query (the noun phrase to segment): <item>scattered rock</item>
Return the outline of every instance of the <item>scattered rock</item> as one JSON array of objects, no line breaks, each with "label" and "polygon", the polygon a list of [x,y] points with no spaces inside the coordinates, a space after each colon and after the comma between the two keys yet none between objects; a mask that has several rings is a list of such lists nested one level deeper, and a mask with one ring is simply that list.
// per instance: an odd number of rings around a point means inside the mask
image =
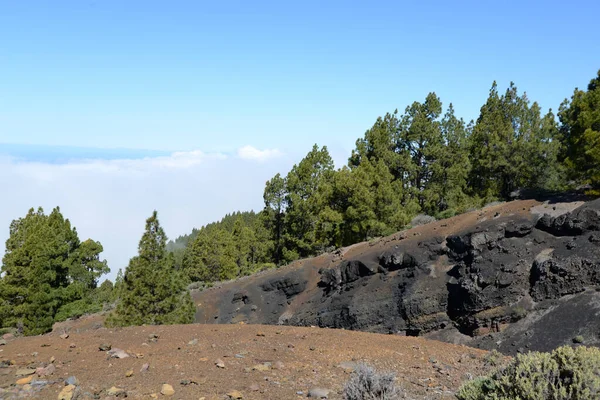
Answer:
[{"label": "scattered rock", "polygon": [[133,369],[129,369],[131,370],[126,371],[125,376],[127,377],[131,377],[135,374],[134,373]]},{"label": "scattered rock", "polygon": [[52,363],[45,367],[41,367],[36,369],[36,374],[39,376],[46,376],[54,374],[54,373],[56,370],[56,369],[55,365]]},{"label": "scattered rock", "polygon": [[124,389],[113,386],[109,389],[106,392],[108,396],[123,397],[127,397],[127,393]]},{"label": "scattered rock", "polygon": [[219,368],[225,369],[225,365],[223,361],[219,359],[215,360],[215,365]]},{"label": "scattered rock", "polygon": [[150,364],[147,363],[143,364],[140,370],[141,373],[145,372],[149,370],[149,365]]},{"label": "scattered rock", "polygon": [[321,399],[324,398],[328,398],[328,397],[330,390],[321,388],[311,388],[308,393],[308,397]]},{"label": "scattered rock", "polygon": [[71,343],[69,346],[69,348],[76,348],[76,344],[75,343]]},{"label": "scattered rock", "polygon": [[67,339],[69,338],[69,334],[65,333],[61,334],[59,337],[62,339]]},{"label": "scattered rock", "polygon": [[189,340],[188,345],[193,346],[198,344],[198,339],[194,339],[190,341]]},{"label": "scattered rock", "polygon": [[257,384],[251,384],[249,388],[252,391],[259,391],[260,389],[259,385]]},{"label": "scattered rock", "polygon": [[259,332],[255,335],[259,337],[263,337],[266,335],[262,332]]},{"label": "scattered rock", "polygon": [[243,399],[243,397],[242,393],[237,390],[232,390],[228,392],[227,395],[230,399]]},{"label": "scattered rock", "polygon": [[6,345],[7,343],[8,342],[4,339],[0,339],[0,346]]},{"label": "scattered rock", "polygon": [[270,366],[265,364],[257,364],[252,367],[252,370],[258,371],[262,371],[262,372],[270,370]]},{"label": "scattered rock", "polygon": [[111,358],[117,358],[121,359],[129,357],[129,354],[123,350],[116,348],[107,351],[107,353]]},{"label": "scattered rock", "polygon": [[29,375],[28,377],[22,378],[16,381],[16,384],[19,385],[23,385],[31,383],[33,379],[33,375]]},{"label": "scattered rock", "polygon": [[34,369],[29,368],[25,368],[23,369],[18,369],[16,372],[16,376],[27,376],[36,373],[36,370]]},{"label": "scattered rock", "polygon": [[175,392],[172,386],[168,384],[163,384],[160,393],[165,396],[172,396],[176,393]]},{"label": "scattered rock", "polygon": [[74,376],[70,376],[65,380],[65,384],[67,385],[71,385],[76,386],[78,385],[78,381],[76,377]]},{"label": "scattered rock", "polygon": [[72,400],[75,392],[76,386],[72,385],[66,385],[61,391],[58,396],[58,400]]},{"label": "scattered rock", "polygon": [[111,344],[105,343],[104,343],[99,346],[99,351],[110,351],[112,347]]}]

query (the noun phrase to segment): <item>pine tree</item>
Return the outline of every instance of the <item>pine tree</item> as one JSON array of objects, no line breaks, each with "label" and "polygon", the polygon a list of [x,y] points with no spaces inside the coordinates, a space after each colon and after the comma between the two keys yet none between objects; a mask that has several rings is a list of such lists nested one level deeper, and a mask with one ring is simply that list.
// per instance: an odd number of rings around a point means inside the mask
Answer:
[{"label": "pine tree", "polygon": [[[81,243],[75,229],[71,227],[69,220],[64,218],[58,207],[46,216],[40,207],[36,212],[32,208],[25,217],[12,221],[10,228],[10,236],[6,243],[6,250],[2,267],[2,277],[0,281],[0,315],[4,326],[20,326],[25,334],[39,334],[50,330],[58,313],[69,315],[60,308],[69,307],[73,308],[72,303],[80,302],[96,288],[98,278],[109,271],[105,261],[100,261],[99,255],[102,251],[102,244],[89,240]],[[87,311],[80,308],[81,313]]]},{"label": "pine tree", "polygon": [[285,241],[283,252],[284,260],[289,261],[310,256],[316,253],[317,249],[323,250],[322,244],[317,242],[317,231],[319,212],[328,204],[329,200],[326,196],[330,191],[324,187],[331,183],[334,169],[333,161],[325,145],[321,149],[315,144],[312,149],[287,175],[285,180],[286,188]]},{"label": "pine tree", "polygon": [[559,113],[559,117],[561,124],[560,130],[562,135],[563,147],[562,158],[571,178],[586,183],[590,183],[600,189],[600,69],[597,76],[590,81],[586,92],[576,88],[570,100],[565,100],[561,106]]},{"label": "pine tree", "polygon": [[401,156],[400,170],[405,190],[408,196],[415,200],[422,211],[429,214],[435,214],[440,208],[439,188],[431,185],[434,173],[441,173],[438,161],[444,150],[444,143],[440,123],[438,119],[442,111],[442,103],[435,93],[429,93],[424,103],[414,102],[411,106],[406,108],[397,136],[397,151]]},{"label": "pine tree", "polygon": [[190,281],[195,282],[199,281],[208,282],[222,281],[232,279],[239,275],[238,260],[235,245],[233,241],[231,233],[219,226],[215,225],[200,230],[197,236],[187,249],[183,260],[184,272]]},{"label": "pine tree", "polygon": [[469,128],[462,119],[455,117],[453,105],[450,104],[441,122],[441,130],[445,146],[443,151],[439,154],[432,176],[430,190],[438,191],[439,195],[438,212],[444,212],[449,210],[451,215],[465,210],[473,203],[468,194],[468,179],[471,167],[471,162],[469,158]]},{"label": "pine tree", "polygon": [[270,241],[272,244],[272,260],[276,265],[280,265],[283,260],[283,249],[284,245],[283,240],[285,233],[285,212],[287,208],[287,204],[286,200],[287,196],[285,179],[278,173],[270,180],[266,184],[263,197],[265,206],[261,215],[265,228],[270,234]]},{"label": "pine tree", "polygon": [[173,257],[168,254],[166,248],[167,237],[159,222],[156,210],[146,221],[146,228],[138,247],[138,255],[131,259],[124,275],[120,290],[120,298],[116,308],[107,320],[107,324],[114,326],[172,324],[192,323],[194,319],[195,309],[189,293],[186,288],[186,282],[182,275],[175,269]]}]

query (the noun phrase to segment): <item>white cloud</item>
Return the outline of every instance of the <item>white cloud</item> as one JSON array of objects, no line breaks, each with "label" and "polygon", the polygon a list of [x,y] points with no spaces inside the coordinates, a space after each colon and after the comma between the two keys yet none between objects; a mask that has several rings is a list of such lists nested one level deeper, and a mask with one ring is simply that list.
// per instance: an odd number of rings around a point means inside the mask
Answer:
[{"label": "white cloud", "polygon": [[[8,236],[10,222],[14,219],[24,216],[29,208],[42,206],[46,212],[59,205],[63,215],[71,220],[82,240],[89,238],[100,241],[104,247],[103,257],[107,259],[112,271],[109,277],[114,278],[118,269],[126,266],[130,258],[136,254],[138,242],[143,232],[145,220],[155,208],[169,238],[188,233],[194,228],[219,219],[226,214],[238,210],[263,209],[262,198],[265,182],[278,172],[286,173],[294,160],[285,157],[277,150],[257,150],[249,145],[238,151],[239,157],[228,157],[222,154],[205,153],[201,151],[181,152],[155,158],[111,160],[76,160],[63,164],[21,161],[9,158],[0,158],[0,180],[3,192],[0,210],[0,244],[4,243]],[[268,163],[247,163],[248,159],[261,161],[278,156],[277,161]]]},{"label": "white cloud", "polygon": [[260,162],[264,162],[270,159],[281,157],[284,154],[278,149],[270,149],[260,150],[250,145],[246,145],[238,149],[237,153],[239,158],[247,160],[251,160]]}]

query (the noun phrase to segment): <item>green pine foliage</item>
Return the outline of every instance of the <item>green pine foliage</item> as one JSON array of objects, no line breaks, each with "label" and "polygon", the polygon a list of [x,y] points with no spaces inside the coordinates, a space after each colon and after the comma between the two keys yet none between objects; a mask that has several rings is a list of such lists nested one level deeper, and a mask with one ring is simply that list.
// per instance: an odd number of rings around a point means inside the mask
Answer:
[{"label": "green pine foliage", "polygon": [[193,323],[195,308],[190,295],[186,288],[186,281],[180,272],[175,269],[173,254],[167,252],[166,246],[167,238],[163,229],[160,225],[156,210],[146,221],[146,227],[138,247],[138,255],[131,259],[119,285],[119,299],[115,309],[106,320],[108,326],[115,326],[173,324]]},{"label": "green pine foliage", "polygon": [[594,194],[600,194],[600,69],[597,76],[591,80],[586,92],[576,88],[570,100],[565,100],[560,108],[559,117],[561,124],[560,130],[562,135],[563,145],[561,156],[571,179],[583,183],[591,184],[595,189]]},{"label": "green pine foliage", "polygon": [[99,256],[103,249],[101,244],[90,239],[80,243],[77,232],[63,216],[58,207],[46,216],[41,208],[36,211],[32,208],[26,216],[13,221],[10,226],[10,236],[6,243],[6,250],[2,262],[2,277],[0,281],[0,321],[3,327],[16,327],[28,336],[48,332],[55,321],[93,311],[97,308],[100,300],[94,298],[100,276],[110,271],[107,265]]}]

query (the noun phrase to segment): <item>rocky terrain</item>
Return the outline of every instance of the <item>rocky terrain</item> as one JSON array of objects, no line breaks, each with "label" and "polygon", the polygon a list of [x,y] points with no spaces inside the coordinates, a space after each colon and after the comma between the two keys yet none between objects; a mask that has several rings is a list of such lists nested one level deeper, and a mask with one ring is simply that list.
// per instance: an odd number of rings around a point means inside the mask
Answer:
[{"label": "rocky terrain", "polygon": [[550,350],[560,345],[574,342],[600,346],[600,292],[596,291],[600,282],[600,199],[586,202],[576,199],[554,199],[549,201],[523,200],[499,204],[445,220],[438,221],[384,238],[338,250],[312,259],[295,262],[290,266],[220,285],[193,295],[198,306],[196,321],[202,323],[252,323],[335,328],[411,336],[423,336],[439,340],[498,350],[508,354],[530,350]]},{"label": "rocky terrain", "polygon": [[0,347],[0,399],[28,398],[69,400],[80,399],[151,398],[204,400],[249,399],[288,399],[317,398],[340,399],[343,386],[358,362],[366,362],[383,371],[394,371],[407,399],[451,399],[461,382],[488,371],[493,360],[481,350],[417,338],[327,329],[249,325],[221,325],[147,326],[110,330],[102,327],[102,316],[94,316],[57,326],[52,334],[16,339],[8,335]]}]

